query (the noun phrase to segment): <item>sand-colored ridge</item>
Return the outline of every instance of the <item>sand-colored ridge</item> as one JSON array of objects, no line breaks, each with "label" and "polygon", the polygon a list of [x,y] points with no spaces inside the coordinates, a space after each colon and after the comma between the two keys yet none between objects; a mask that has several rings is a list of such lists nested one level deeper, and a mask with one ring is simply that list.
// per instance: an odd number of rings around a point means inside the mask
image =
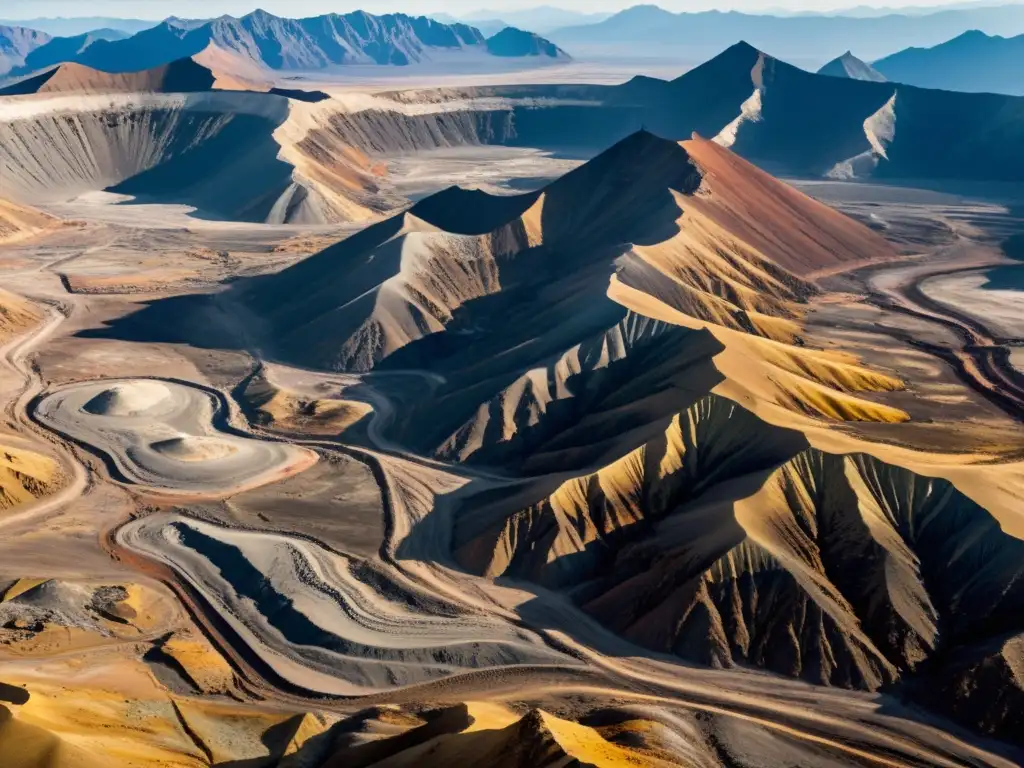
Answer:
[{"label": "sand-colored ridge", "polygon": [[40,322],[42,318],[40,311],[30,302],[0,288],[0,342],[4,342],[15,336],[24,332]]},{"label": "sand-colored ridge", "polygon": [[251,60],[227,50],[212,41],[202,51],[192,56],[189,60],[209,71],[213,77],[212,88],[220,90],[235,90],[268,91],[271,87],[271,81],[266,70]]},{"label": "sand-colored ridge", "polygon": [[109,757],[93,754],[87,750],[68,744],[59,737],[42,726],[22,722],[14,717],[8,707],[0,704],[0,749],[4,753],[5,764],[11,768],[100,768],[109,765]]},{"label": "sand-colored ridge", "polygon": [[0,436],[0,512],[21,505],[36,501],[56,489],[60,484],[62,475],[59,465],[54,459],[24,447],[19,443],[12,445]]},{"label": "sand-colored ridge", "polygon": [[143,416],[171,398],[171,391],[162,382],[142,380],[116,385],[97,394],[82,406],[83,411],[96,416],[129,417]]},{"label": "sand-colored ridge", "polygon": [[207,91],[215,87],[216,79],[213,72],[190,57],[143,71],[118,73],[105,72],[74,62],[63,63],[43,73],[21,81],[0,91],[0,96],[39,94],[148,93],[185,93]]},{"label": "sand-colored ridge", "polygon": [[759,246],[762,254],[778,266],[804,278],[827,272],[838,267],[849,268],[855,265],[895,258],[897,252],[884,238],[845,215],[807,196],[712,141],[695,137],[681,144],[705,175],[711,194],[705,197],[697,196],[692,203],[734,236]]},{"label": "sand-colored ridge", "polygon": [[[250,303],[270,319],[284,357],[312,367],[364,371],[429,335],[445,331],[461,309],[488,296],[501,296],[506,282],[517,286],[531,263],[550,271],[554,261],[565,261],[558,279],[576,281],[593,291],[615,271],[653,295],[664,297],[694,315],[730,327],[761,332],[789,342],[795,338],[799,304],[816,290],[806,279],[819,272],[894,257],[894,251],[879,235],[763,173],[714,143],[697,138],[679,145],[641,131],[537,193],[496,199],[479,192],[448,190],[418,203],[410,212],[387,220],[266,280],[250,292]],[[279,301],[299,286],[318,286],[304,301]],[[564,252],[572,244],[574,273]],[[457,211],[476,211],[475,220]]]},{"label": "sand-colored ridge", "polygon": [[[167,768],[202,768],[217,763],[245,762],[256,765],[318,766],[326,759],[329,740],[322,737],[337,718],[319,713],[298,713],[246,703],[178,696],[161,687],[140,661],[120,661],[100,656],[95,662],[88,683],[72,688],[52,683],[31,673],[5,678],[27,692],[25,703],[0,705],[0,750],[9,765],[22,768],[94,768],[109,764]],[[64,672],[82,674],[75,665]]]},{"label": "sand-colored ridge", "polygon": [[15,598],[26,592],[31,590],[39,586],[47,581],[47,579],[31,579],[23,578],[17,580],[4,591],[0,601],[6,602]]},{"label": "sand-colored ridge", "polygon": [[344,392],[340,393],[340,397],[316,396],[306,393],[293,391],[276,384],[265,373],[252,377],[245,390],[244,395],[247,405],[255,411],[257,422],[262,426],[281,431],[318,435],[337,435],[362,420],[371,416],[374,410],[372,404],[344,398]]},{"label": "sand-colored ridge", "polygon": [[[6,200],[0,200],[0,243],[9,244],[30,238],[56,225],[57,220],[51,216],[35,209]],[[3,295],[0,293],[0,313],[2,313]]]},{"label": "sand-colored ridge", "polygon": [[[469,703],[446,711],[429,713],[425,722],[398,735],[383,738],[337,752],[324,768],[397,768],[416,766],[430,768],[479,762],[497,768],[525,768],[529,766],[582,765],[609,768],[627,765],[648,768],[666,768],[683,764],[656,757],[645,750],[625,747],[608,740],[596,729],[534,709],[519,717],[511,711],[474,703]],[[639,731],[644,726],[634,722],[633,730]]]},{"label": "sand-colored ridge", "polygon": [[150,444],[150,448],[157,453],[184,462],[195,462],[225,459],[238,451],[237,447],[213,437],[186,435],[176,437],[160,440]]}]

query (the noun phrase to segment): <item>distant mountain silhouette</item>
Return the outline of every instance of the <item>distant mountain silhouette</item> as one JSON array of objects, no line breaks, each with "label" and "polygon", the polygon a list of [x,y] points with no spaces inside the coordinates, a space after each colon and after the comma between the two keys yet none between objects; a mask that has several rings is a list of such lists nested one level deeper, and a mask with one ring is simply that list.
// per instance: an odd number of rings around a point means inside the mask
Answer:
[{"label": "distant mountain silhouette", "polygon": [[472,26],[479,30],[485,37],[492,37],[506,28],[506,27],[515,26],[499,18],[476,21],[472,21]]},{"label": "distant mountain silhouette", "polygon": [[910,48],[875,62],[874,67],[890,80],[924,87],[971,92],[985,92],[1024,95],[1024,35],[1009,38],[987,35],[980,31],[972,30],[933,48]]},{"label": "distant mountain silhouette", "polygon": [[[672,81],[640,76],[620,86],[554,86],[484,91],[488,95],[513,94],[553,100],[549,108],[539,108],[532,102],[513,110],[514,132],[499,141],[525,146],[604,148],[643,126],[656,135],[682,141],[695,133],[714,140],[773,173],[806,177],[919,179],[957,179],[1018,181],[1024,177],[1024,98],[994,94],[977,94],[925,89],[900,84],[823,76],[792,66],[741,42]],[[557,103],[566,98],[578,99],[580,103]]]},{"label": "distant mountain silhouette", "polygon": [[852,52],[848,51],[841,56],[833,60],[818,70],[818,74],[836,77],[879,82],[885,82],[886,78],[868,64],[854,56]]},{"label": "distant mountain silhouette", "polygon": [[1024,4],[939,12],[926,15],[889,15],[871,18],[811,15],[779,16],[713,11],[693,13],[671,13],[653,5],[640,5],[625,10],[600,23],[560,28],[547,35],[556,43],[569,50],[585,45],[619,46],[628,50],[638,45],[657,46],[701,60],[742,39],[761,49],[795,61],[824,63],[834,57],[836,51],[853,50],[866,60],[881,58],[907,47],[936,45],[968,29],[977,28],[1000,34],[1024,34]]},{"label": "distant mountain silhouette", "polygon": [[69,37],[55,37],[27,54],[22,65],[16,68],[15,72],[33,72],[51,67],[66,62],[74,61],[86,51],[90,46],[99,41],[112,42],[129,39],[130,35],[116,30],[107,29],[89,32]]},{"label": "distant mountain silhouette", "polygon": [[487,50],[493,55],[507,57],[542,56],[552,58],[568,58],[567,54],[551,42],[534,33],[525,31],[512,27],[507,27],[486,41]]},{"label": "distant mountain silhouette", "polygon": [[[405,65],[430,60],[434,52],[469,50],[490,53],[482,32],[466,24],[443,24],[432,19],[396,14],[377,16],[360,11],[342,15],[332,14],[306,19],[287,19],[259,10],[240,18],[226,16],[211,20],[170,19],[123,40],[90,39],[89,35],[41,42],[29,48],[35,55],[28,61],[28,51],[13,59],[10,68],[17,73],[29,73],[44,67],[70,61],[107,72],[139,71],[193,56],[213,46],[243,62],[275,70],[314,70],[336,65],[359,64]],[[503,53],[499,55],[559,55],[544,50],[558,50],[539,37],[533,47],[520,41],[519,48],[537,48],[541,53]],[[498,40],[497,49],[511,50],[511,39]]]},{"label": "distant mountain silhouette", "polygon": [[544,33],[563,27],[597,23],[608,18],[613,14],[606,12],[586,13],[545,5],[537,7],[513,10],[508,9],[498,10],[482,10],[461,15],[458,20],[469,23],[478,28],[483,29],[482,23],[500,18],[509,25],[539,33]]},{"label": "distant mountain silhouette", "polygon": [[0,25],[16,26],[36,30],[55,37],[71,37],[99,30],[115,30],[128,36],[157,25],[158,21],[92,16],[94,17],[52,18],[38,18],[16,21],[0,20]]}]

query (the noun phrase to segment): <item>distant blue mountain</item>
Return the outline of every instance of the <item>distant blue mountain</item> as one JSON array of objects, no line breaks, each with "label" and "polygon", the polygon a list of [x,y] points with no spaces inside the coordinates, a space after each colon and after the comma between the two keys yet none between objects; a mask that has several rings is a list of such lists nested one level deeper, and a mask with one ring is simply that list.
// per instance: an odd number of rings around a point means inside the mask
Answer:
[{"label": "distant blue mountain", "polygon": [[930,48],[909,48],[875,62],[874,68],[893,81],[931,88],[971,92],[988,92],[1024,96],[1024,35],[1008,38],[988,35],[974,29],[944,43]]},{"label": "distant blue mountain", "polygon": [[43,32],[54,37],[72,37],[100,30],[115,30],[123,34],[131,35],[158,24],[160,22],[135,19],[125,19],[110,17],[76,17],[74,18],[37,18],[25,20],[0,21],[0,25],[18,26],[32,29]]},{"label": "distant blue mountain", "polygon": [[661,47],[683,57],[699,61],[742,39],[777,56],[797,61],[817,61],[819,66],[843,51],[854,50],[867,61],[878,59],[911,46],[933,46],[971,29],[982,29],[990,33],[1024,34],[1024,4],[937,12],[924,15],[892,15],[869,18],[855,18],[839,16],[776,16],[714,11],[695,13],[672,13],[652,5],[640,5],[625,10],[600,23],[557,29],[546,36],[569,51],[580,46],[614,46],[633,51],[642,50],[637,46]]}]

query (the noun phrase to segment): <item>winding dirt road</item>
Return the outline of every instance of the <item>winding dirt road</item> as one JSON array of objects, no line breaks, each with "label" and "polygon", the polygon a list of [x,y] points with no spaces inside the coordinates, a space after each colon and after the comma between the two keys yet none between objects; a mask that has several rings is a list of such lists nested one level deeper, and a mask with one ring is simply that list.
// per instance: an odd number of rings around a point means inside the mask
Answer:
[{"label": "winding dirt road", "polygon": [[[999,337],[991,333],[979,319],[931,298],[920,288],[924,282],[940,277],[974,271],[986,266],[999,266],[1007,262],[1001,259],[978,262],[966,267],[952,265],[954,261],[967,259],[968,242],[960,242],[944,250],[940,258],[912,262],[895,274],[889,264],[887,269],[875,268],[864,272],[868,303],[880,308],[937,324],[952,332],[960,344],[959,349],[923,341],[908,333],[898,334],[902,340],[942,360],[952,367],[960,379],[1015,420],[1024,422],[1024,377],[1010,362],[1011,348],[1024,344],[1024,340]],[[899,273],[900,280],[893,282],[880,278]]]},{"label": "winding dirt road", "polygon": [[[554,594],[517,592],[515,587],[497,587],[433,563],[410,563],[397,557],[395,542],[423,512],[410,506],[433,500],[412,498],[445,490],[425,484],[417,487],[416,468],[447,477],[453,483],[466,482],[465,470],[407,454],[383,438],[380,429],[394,413],[393,405],[377,393],[373,403],[382,421],[367,431],[376,449],[358,449],[323,440],[288,440],[306,447],[354,454],[373,467],[384,497],[388,535],[380,557],[396,581],[463,605],[491,621],[508,623],[514,630],[534,632],[549,646],[583,665],[518,665],[454,675],[445,679],[363,697],[324,696],[323,692],[286,685],[261,659],[259,650],[244,642],[205,597],[172,568],[126,546],[113,531],[107,543],[112,553],[125,563],[172,586],[208,636],[242,676],[242,689],[307,706],[345,711],[377,703],[412,701],[457,701],[482,695],[512,701],[584,695],[730,718],[761,727],[779,736],[842,755],[852,763],[903,768],[909,766],[1011,766],[1016,764],[916,718],[892,700],[848,691],[833,691],[755,671],[695,669],[670,658],[656,658],[610,634]],[[0,521],[0,526],[39,521],[79,499],[88,490],[91,474],[68,447],[36,425],[28,411],[43,385],[29,359],[57,330],[75,304],[46,303],[46,322],[2,348],[2,365],[23,382],[18,393],[5,410],[26,436],[57,454],[70,479],[57,494]],[[891,302],[891,308],[947,324],[961,334],[965,364],[981,383],[995,384],[980,361],[986,351],[999,371],[998,341],[907,290],[895,294],[879,291],[879,301]],[[269,437],[240,419],[238,405],[229,401],[228,421],[255,439]],[[533,627],[515,615],[514,601],[532,598],[535,602]],[[913,288],[937,271],[910,282]],[[1019,409],[1024,397],[1014,401]]]}]

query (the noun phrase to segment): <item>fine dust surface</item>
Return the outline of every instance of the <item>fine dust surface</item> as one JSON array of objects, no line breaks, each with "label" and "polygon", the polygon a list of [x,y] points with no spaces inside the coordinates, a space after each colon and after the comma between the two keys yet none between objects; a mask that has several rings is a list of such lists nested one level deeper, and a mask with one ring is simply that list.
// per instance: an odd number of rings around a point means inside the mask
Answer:
[{"label": "fine dust surface", "polygon": [[37,416],[45,425],[107,455],[127,482],[175,492],[226,495],[303,470],[317,459],[311,452],[280,443],[272,443],[222,431],[215,423],[223,418],[221,400],[209,392],[178,383],[135,379],[88,382],[65,387],[48,395],[38,405]]}]

